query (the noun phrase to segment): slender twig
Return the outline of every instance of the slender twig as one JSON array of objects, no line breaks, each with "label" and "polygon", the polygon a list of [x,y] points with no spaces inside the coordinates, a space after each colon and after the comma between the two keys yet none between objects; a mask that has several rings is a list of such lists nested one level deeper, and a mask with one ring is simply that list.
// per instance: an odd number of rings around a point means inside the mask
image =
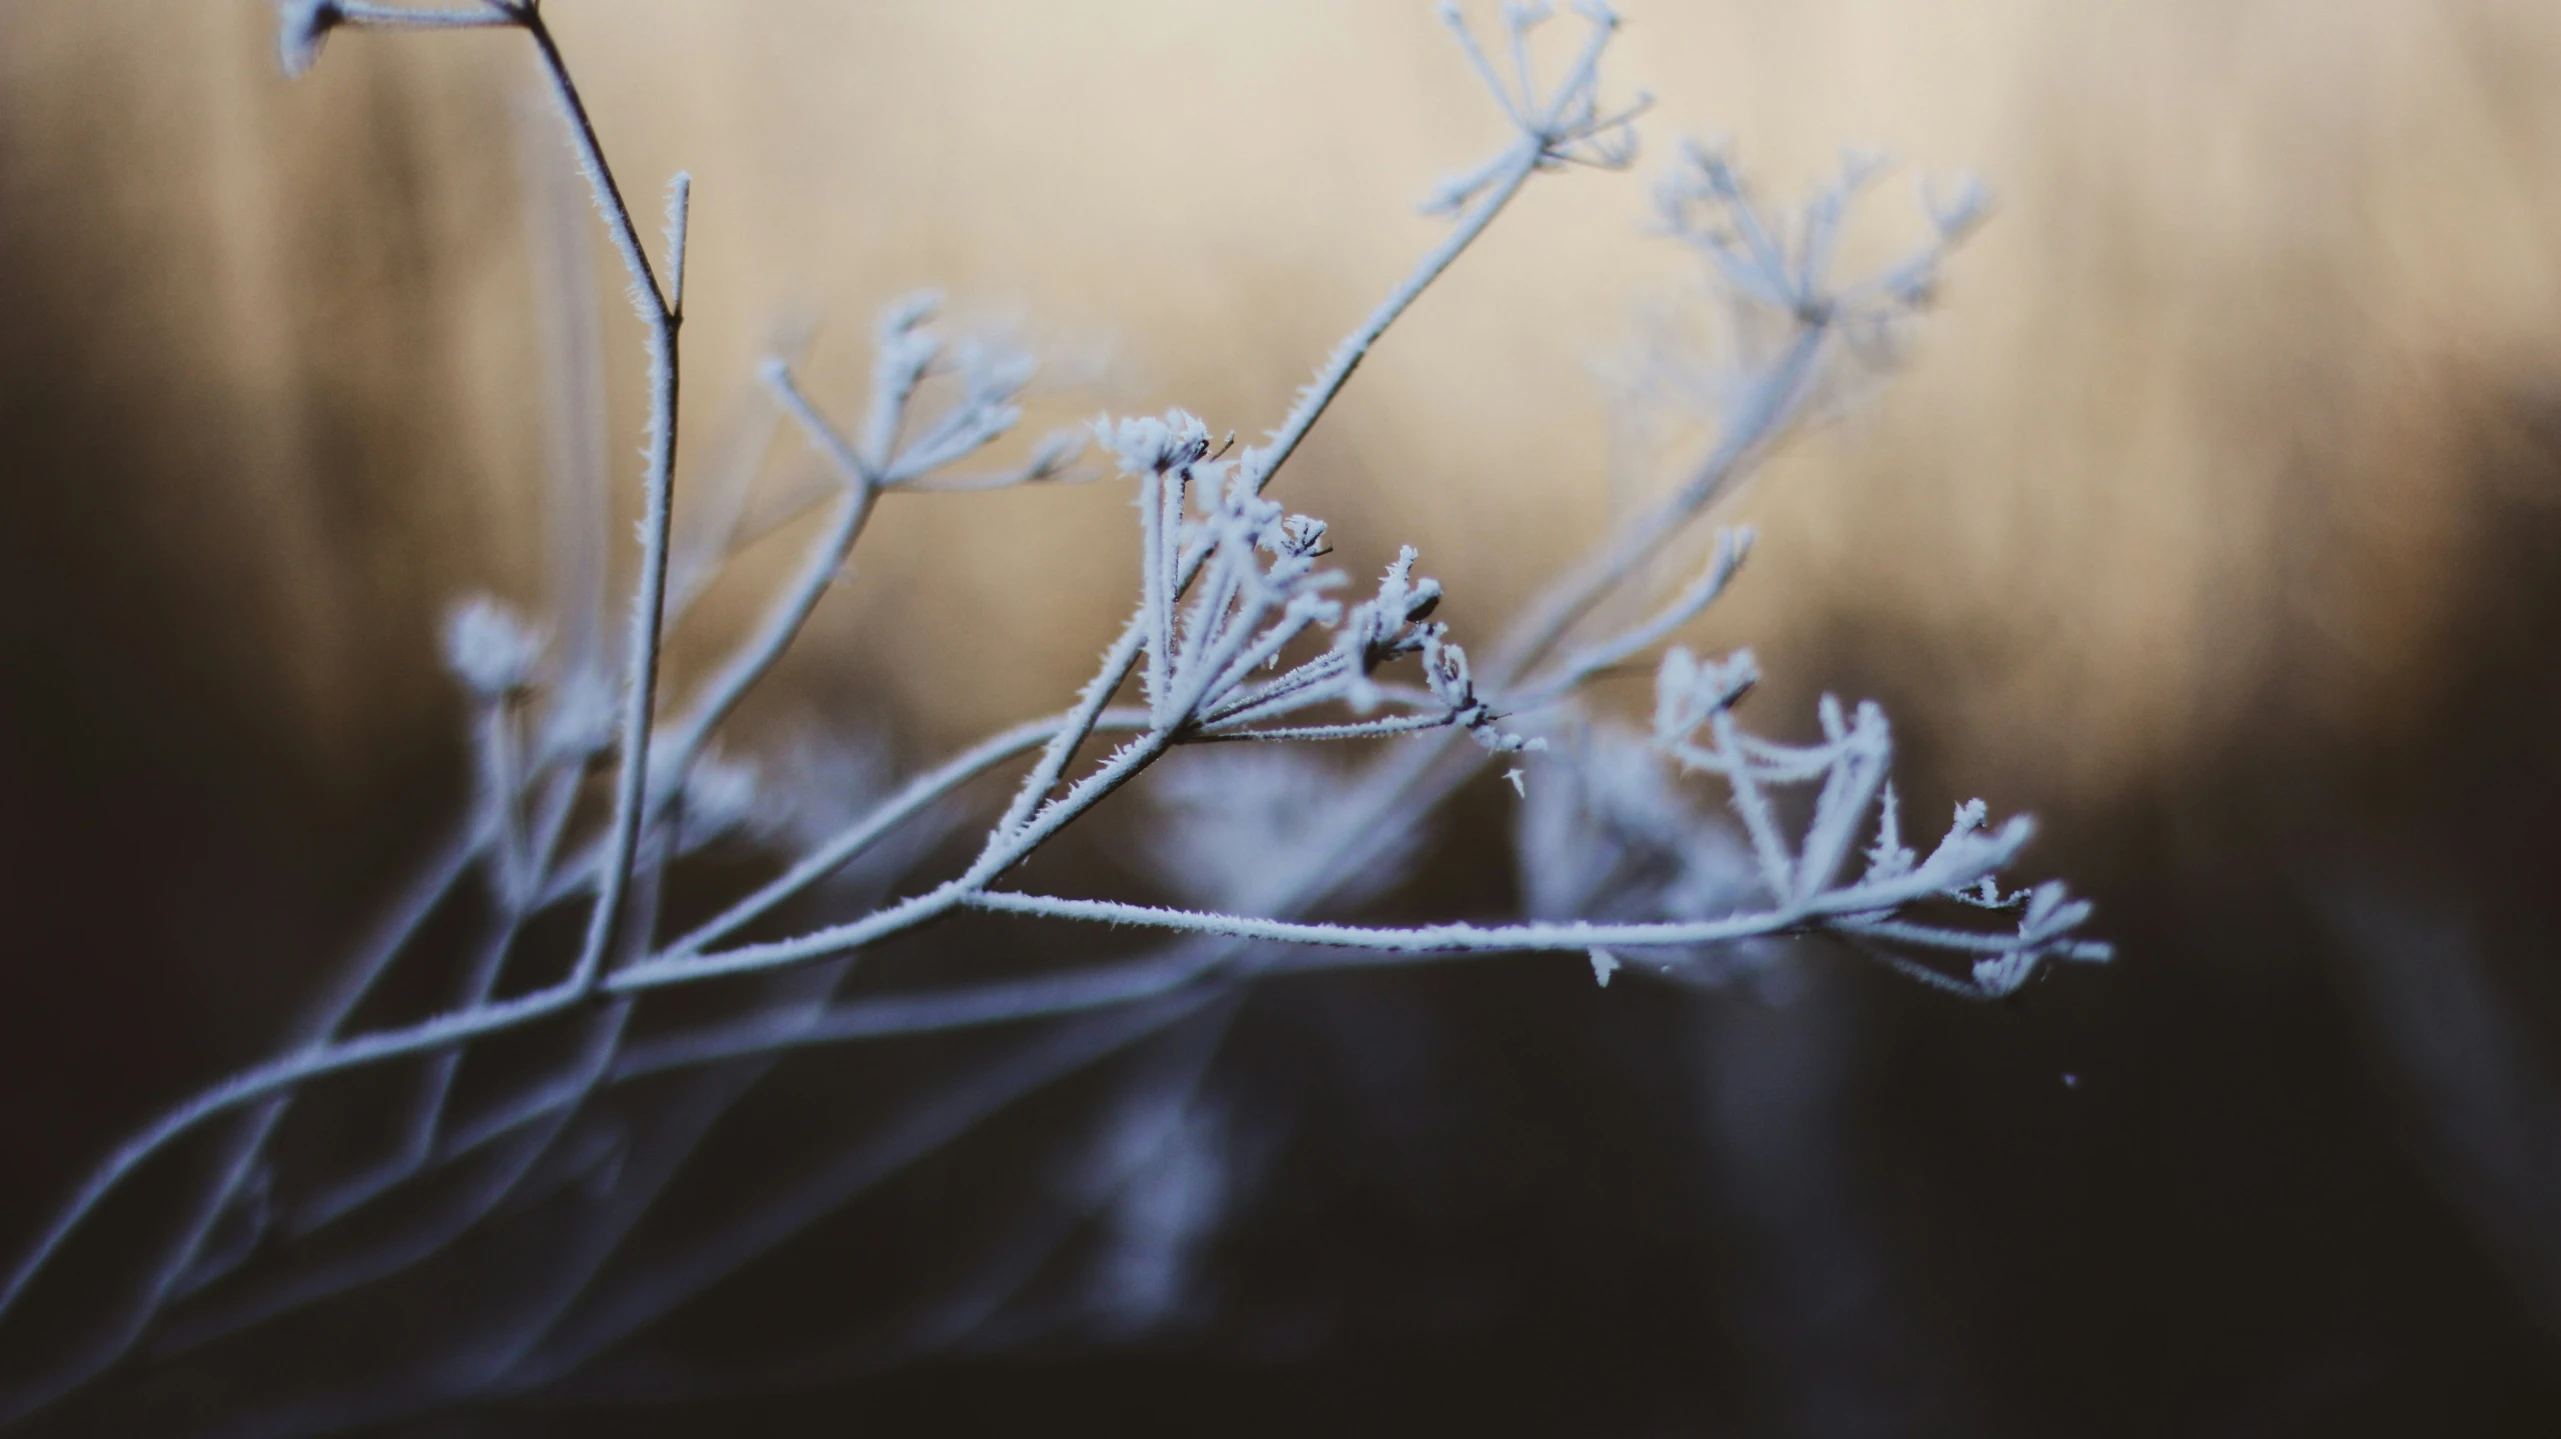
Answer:
[{"label": "slender twig", "polygon": [[879,493],[877,462],[856,455],[807,401],[780,363],[767,367],[767,378],[788,409],[826,449],[844,487],[824,531],[814,539],[799,571],[766,613],[751,637],[729,656],[673,731],[666,748],[666,783],[653,798],[653,809],[681,789],[684,777],[714,731],[773,666],[797,636],[839,575],[874,510]]},{"label": "slender twig", "polygon": [[1715,445],[1671,496],[1620,529],[1614,539],[1542,592],[1507,632],[1480,669],[1480,681],[1496,691],[1542,659],[1604,597],[1638,572],[1736,484],[1767,451],[1786,435],[1812,394],[1827,348],[1828,330],[1818,325],[1802,328],[1765,375],[1756,378]]},{"label": "slender twig", "polygon": [[[633,303],[648,331],[649,409],[641,563],[630,623],[613,811],[597,897],[572,978],[577,993],[593,989],[618,938],[646,805],[650,741],[661,652],[680,388],[678,336],[682,316],[658,281],[564,59],[537,9],[520,10],[520,22],[533,40],[606,227],[630,277]],[[679,175],[670,207],[671,258],[682,258],[690,182]]]},{"label": "slender twig", "polygon": [[1446,712],[1340,724],[1265,728],[1204,729],[1186,737],[1187,741],[1209,743],[1233,741],[1326,741],[1401,736],[1452,726],[1459,717]]},{"label": "slender twig", "polygon": [[978,1127],[987,1117],[1209,1004],[1211,995],[1186,995],[1085,1018],[1009,1055],[966,1071],[956,1083],[906,1107],[882,1129],[808,1179],[757,1200],[746,1218],[597,1293],[544,1347],[525,1357],[509,1387],[520,1392],[559,1375],[666,1313],[864,1190]]},{"label": "slender twig", "polygon": [[[1298,922],[1116,902],[985,890],[968,893],[960,903],[992,911],[1221,935],[1237,939],[1416,956],[1546,952],[1578,953],[1594,948],[1667,947],[1726,943],[1804,929],[1826,915],[1909,901],[1935,893],[1927,889],[1892,900],[1877,892],[1827,897],[1819,902],[1709,921],[1612,924],[1586,922],[1481,926],[1461,923],[1401,928]],[[1961,931],[1861,924],[1859,932],[1927,944],[1964,940],[1964,947],[1986,953],[2003,952],[2002,938]]]},{"label": "slender twig", "polygon": [[1654,617],[1621,634],[1573,654],[1558,664],[1554,673],[1505,696],[1506,702],[1523,709],[1554,703],[1568,695],[1587,680],[1651,650],[1721,597],[1732,581],[1753,539],[1751,530],[1721,531],[1708,571]]},{"label": "slender twig", "polygon": [[365,0],[331,0],[341,23],[353,26],[399,30],[515,27],[522,22],[517,6],[502,0],[485,0],[469,9],[455,9],[370,3]]},{"label": "slender twig", "polygon": [[1243,463],[1247,482],[1257,494],[1271,483],[1380,339],[1433,282],[1487,229],[1537,170],[1546,142],[1533,134],[1506,153],[1488,186],[1451,230],[1353,333],[1338,345],[1266,444],[1246,453]]},{"label": "slender twig", "polygon": [[[250,1171],[250,1162],[285,1116],[287,1103],[278,1098],[247,1119],[190,1221],[120,1322],[84,1361],[64,1366],[53,1382],[14,1396],[0,1395],[0,1423],[41,1406],[117,1361],[145,1331],[165,1296],[176,1284]],[[387,968],[452,891],[491,840],[485,814],[473,816],[445,842],[343,968],[337,984],[302,1027],[305,1034],[322,1040],[334,1034],[375,986]],[[191,1122],[169,1129],[166,1137],[149,1142],[129,1142],[69,1200],[0,1285],[0,1315],[6,1315],[64,1245],[123,1178],[177,1134],[193,1127]],[[207,1111],[205,1117],[227,1111],[227,1105]]]},{"label": "slender twig", "polygon": [[[1032,721],[995,735],[932,770],[919,775],[888,800],[807,855],[785,873],[668,946],[666,955],[695,953],[746,925],[846,865],[889,832],[999,765],[1055,738],[1073,722],[1073,714]],[[1090,729],[1129,732],[1144,730],[1149,718],[1140,711],[1103,711],[1095,716]]]}]

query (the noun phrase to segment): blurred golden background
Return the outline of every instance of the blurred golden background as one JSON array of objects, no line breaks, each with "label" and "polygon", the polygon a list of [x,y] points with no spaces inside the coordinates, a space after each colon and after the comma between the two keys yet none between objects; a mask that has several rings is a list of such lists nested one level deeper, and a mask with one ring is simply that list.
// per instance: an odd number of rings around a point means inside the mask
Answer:
[{"label": "blurred golden background", "polygon": [[[2102,794],[2209,742],[2281,668],[2305,722],[2348,727],[2409,721],[2482,503],[2478,446],[2554,392],[2561,278],[2561,21],[2528,4],[1880,4],[1638,4],[1610,66],[1616,90],[1659,96],[1647,137],[1726,136],[1774,196],[1819,180],[1841,143],[1890,149],[1916,174],[1981,173],[2001,200],[1905,377],[1781,464],[1742,509],[1769,541],[1718,627],[1794,675],[1846,631],[1924,648],[1948,741],[2044,794]],[[341,37],[307,84],[278,77],[264,6],[178,3],[13,9],[6,18],[7,212],[25,366],[116,388],[112,425],[53,418],[63,467],[120,476],[114,547],[173,603],[170,643],[270,727],[325,786],[379,784],[384,741],[433,707],[425,617],[466,584],[538,593],[542,399],[521,158],[526,68],[505,37]],[[634,191],[681,167],[698,179],[688,410],[697,463],[782,319],[817,316],[821,392],[858,395],[870,314],[923,285],[1087,363],[1053,418],[1181,404],[1248,436],[1439,230],[1412,202],[1500,138],[1500,125],[1427,7],[1367,4],[964,4],[564,5],[556,22]],[[1489,618],[1679,459],[1612,449],[1610,388],[1647,308],[1704,306],[1689,259],[1647,236],[1643,163],[1636,178],[1576,173],[1537,187],[1375,358],[1289,489],[1371,553],[1417,542],[1470,616]],[[936,735],[988,725],[1062,690],[1110,621],[1131,541],[1112,497],[1095,490],[897,507],[810,651],[859,656],[855,696]],[[628,370],[637,332],[607,301],[606,352]],[[1867,209],[1887,240],[1907,209],[1891,185]]]}]

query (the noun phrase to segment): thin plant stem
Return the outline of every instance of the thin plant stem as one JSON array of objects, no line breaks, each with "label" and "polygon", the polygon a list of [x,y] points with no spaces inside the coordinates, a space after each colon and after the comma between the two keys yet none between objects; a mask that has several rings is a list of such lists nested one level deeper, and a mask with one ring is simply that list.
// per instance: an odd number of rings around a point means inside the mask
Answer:
[{"label": "thin plant stem", "polygon": [[[680,386],[678,335],[682,317],[660,286],[565,61],[538,10],[521,10],[521,23],[534,42],[596,202],[629,275],[633,301],[648,332],[649,404],[641,562],[631,616],[613,808],[597,897],[571,981],[576,993],[592,991],[618,939],[646,804],[651,731],[661,656]],[[671,205],[671,256],[681,258],[687,207],[682,200]],[[689,184],[679,177],[678,195],[689,194]]]}]

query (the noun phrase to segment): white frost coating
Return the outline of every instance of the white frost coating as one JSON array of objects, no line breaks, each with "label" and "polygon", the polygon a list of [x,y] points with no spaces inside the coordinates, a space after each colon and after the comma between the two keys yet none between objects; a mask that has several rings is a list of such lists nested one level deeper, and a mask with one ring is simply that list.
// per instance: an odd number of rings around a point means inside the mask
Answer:
[{"label": "white frost coating", "polygon": [[[660,713],[664,635],[729,556],[752,539],[744,472],[712,484],[675,544],[676,417],[691,181],[669,187],[663,269],[653,265],[555,40],[526,0],[410,6],[295,0],[279,5],[279,58],[298,74],[339,29],[511,28],[530,43],[648,336],[641,558],[621,650],[564,624],[565,655],[495,600],[465,603],[447,627],[447,659],[471,696],[476,789],[468,820],[347,967],[310,1024],[272,1058],[213,1083],[128,1138],[67,1198],[0,1283],[0,1326],[43,1324],[38,1283],[173,1145],[208,1151],[111,1316],[68,1340],[61,1364],[0,1394],[1,1424],[144,1354],[175,1353],[397,1275],[533,1204],[578,1206],[572,1240],[521,1279],[521,1317],[476,1363],[401,1393],[415,1405],[524,1392],[569,1371],[1013,1100],[1147,1038],[1219,1013],[1257,975],[1525,951],[1580,954],[1604,987],[1622,970],[1697,982],[1777,960],[1779,936],[1826,935],[1936,988],[1978,999],[2016,991],[2050,962],[2106,959],[2062,885],[2004,883],[2032,827],[1969,803],[1926,853],[1904,842],[1883,712],[1824,699],[1806,744],[1746,732],[1737,713],[1760,673],[1749,651],[1704,659],[1671,642],[1736,579],[1750,534],[1723,534],[1705,571],[1629,629],[1594,633],[1603,601],[1651,585],[1650,564],[1803,422],[1896,355],[1952,248],[1989,210],[1978,183],[1922,193],[1928,238],[1876,274],[1835,278],[1837,236],[1880,163],[1859,156],[1793,213],[1761,205],[1723,151],[1687,147],[1657,194],[1666,232],[1701,255],[1747,324],[1719,400],[1720,437],[1663,501],[1565,571],[1473,658],[1437,616],[1443,594],[1407,545],[1363,597],[1326,565],[1328,528],[1264,495],[1385,331],[1541,171],[1627,165],[1643,104],[1604,106],[1599,65],[1618,18],[1599,4],[1560,79],[1543,84],[1531,37],[1548,7],[1507,5],[1495,47],[1443,10],[1513,137],[1432,197],[1454,227],[1334,350],[1264,443],[1237,452],[1189,413],[1096,420],[1090,431],[1134,490],[1141,544],[1134,609],[1075,701],[895,783],[878,763],[792,758],[764,769],[717,754],[730,717],[801,632],[888,496],[1023,485],[1064,475],[1080,442],[1057,436],[997,461],[1019,423],[1032,363],[1010,347],[943,334],[932,295],[897,303],[881,319],[862,422],[842,427],[779,357],[762,372],[776,407],[826,463],[831,483],[779,507],[780,520],[826,506],[808,549],[751,627]],[[756,1073],[800,1047],[1050,1019],[798,1189],[661,1258],[623,1253],[623,1240]],[[1180,1312],[1187,1258],[1233,1198],[1218,1119],[1187,1091],[1104,1135],[1102,1308],[1141,1328]],[[1177,936],[1162,948],[1005,979],[842,992],[863,950],[970,910],[1148,928]],[[1514,789],[1523,919],[1392,927],[1329,920],[1397,884],[1426,845],[1441,801],[1497,773]],[[1027,892],[1022,865],[1130,783],[1152,786],[1157,824],[1144,854],[1180,906]],[[303,1177],[269,1162],[270,1140],[309,1085],[361,1070],[408,1076],[382,1152],[350,1174]],[[659,907],[680,862],[722,838],[762,845],[780,871],[672,938]],[[1651,736],[1629,735],[1576,710],[1582,685],[1662,649]],[[479,1042],[502,1038],[551,1061],[468,1117],[451,1112],[455,1074]],[[1019,771],[1013,794],[955,870],[890,889],[961,821],[973,783]],[[488,926],[458,963],[420,936],[472,872],[485,873]],[[354,1023],[392,970],[452,1006],[408,1022]],[[525,961],[552,910],[586,906],[575,953]],[[305,1263],[303,1240],[346,1219],[381,1237]],[[651,995],[729,980],[715,1004],[658,1016]],[[668,1122],[626,1129],[598,1103],[608,1094]],[[1730,824],[1675,782],[1685,772],[1722,791]],[[792,933],[782,921],[823,897],[833,920]],[[1336,765],[1294,748],[1335,741]]]}]

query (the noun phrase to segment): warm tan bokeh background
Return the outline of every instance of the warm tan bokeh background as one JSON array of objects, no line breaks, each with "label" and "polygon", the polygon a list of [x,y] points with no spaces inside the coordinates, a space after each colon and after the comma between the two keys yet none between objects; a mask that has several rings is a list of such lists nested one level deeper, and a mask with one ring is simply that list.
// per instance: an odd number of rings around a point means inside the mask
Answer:
[{"label": "warm tan bokeh background", "polygon": [[[2457,1023],[2394,1031],[2411,976],[2338,959],[2317,900],[2358,870],[2322,845],[2351,830],[2513,946],[2478,966],[2529,1035],[2561,1033],[2549,958],[2542,797],[2561,797],[2551,702],[2561,534],[2561,6],[2524,0],[1629,0],[1609,90],[1657,95],[1639,175],[1543,178],[1390,338],[1284,482],[1364,567],[1414,541],[1473,634],[1671,469],[1629,442],[1611,393],[1648,315],[1698,300],[1686,260],[1641,233],[1654,164],[1678,134],[1729,136],[1769,192],[1794,193],[1855,142],[1937,175],[1972,168],[2000,197],[1902,376],[1782,458],[1738,506],[1764,544],[1700,641],[1754,644],[1775,676],[1773,714],[1825,684],[1885,695],[1934,781],[2045,816],[2047,864],[2097,887],[2129,961],[1993,1038],[1935,1007],[1897,1016],[1872,1083],[1963,1095],[1969,1044],[2086,1044],[2145,1076],[2093,1160],[2129,1239],[2091,1266],[2135,1290],[2162,1273],[2230,1283],[2242,1368],[2298,1324],[2330,1291],[2250,1267],[2309,1235],[2389,1233],[2393,1262],[2448,1279],[2449,1309],[2505,1335],[2561,1333],[2561,1241],[2532,1206],[2561,1171],[2522,1160],[2550,1087],[2449,1061],[2489,1051]],[[14,943],[0,961],[0,1093],[78,1089],[78,1102],[0,1104],[25,1172],[65,1176],[119,1123],[220,1064],[250,1057],[454,790],[456,702],[433,657],[442,607],[474,586],[541,604],[545,375],[520,112],[534,73],[514,36],[338,37],[307,79],[282,80],[260,0],[21,1],[0,9],[0,795]],[[815,314],[814,390],[853,405],[873,310],[920,284],[1069,360],[1037,423],[1180,405],[1250,435],[1440,231],[1412,202],[1504,137],[1427,4],[1388,0],[553,1],[547,8],[637,203],[679,166],[696,176],[685,420],[702,458],[778,324]],[[1113,485],[894,503],[749,729],[877,727],[914,753],[1058,702],[1123,612],[1134,539]],[[635,488],[637,336],[605,279],[617,493]],[[678,658],[737,621],[785,548],[751,554]],[[1906,171],[1871,202],[1868,252],[1911,234]],[[2057,1386],[2117,1378],[2123,1346],[2094,1337]],[[22,1233],[50,1180],[0,1191],[0,1236]],[[2197,1323],[2178,1294],[2124,1322]],[[2387,1276],[2378,1311],[2420,1313]],[[2489,1142],[2462,1124],[2495,1091]]]},{"label": "warm tan bokeh background", "polygon": [[[1784,673],[1845,626],[1885,627],[1947,669],[1924,693],[1962,744],[2059,793],[2113,785],[2194,745],[2273,664],[2297,668],[2308,718],[2389,724],[2427,684],[2427,651],[2477,503],[2466,455],[2485,416],[2561,384],[2561,21],[2531,4],[1633,4],[1613,86],[1661,97],[1648,136],[1727,135],[1773,193],[1800,188],[1844,141],[1890,148],[1922,171],[1979,170],[2002,197],[2001,217],[1963,256],[1913,371],[1852,423],[1801,448],[1744,507],[1770,540],[1716,635],[1752,638]],[[514,113],[527,69],[506,39],[341,37],[307,83],[279,79],[261,5],[15,8],[6,18],[8,209],[17,278],[65,305],[46,365],[110,372],[129,387],[114,425],[65,440],[135,454],[129,561],[184,603],[169,632],[336,784],[368,783],[380,738],[427,701],[418,618],[470,581],[534,598],[540,415]],[[1109,352],[1104,384],[1065,397],[1060,413],[1182,404],[1249,434],[1274,420],[1291,386],[1436,232],[1410,201],[1500,135],[1427,6],[1129,4],[564,5],[556,19],[631,188],[686,166],[699,180],[688,416],[705,439],[782,316],[821,316],[820,386],[854,397],[867,318],[885,297],[928,283],[1069,353]],[[1363,555],[1415,540],[1480,625],[1650,476],[1611,446],[1604,369],[1622,368],[1638,309],[1692,298],[1682,260],[1643,235],[1643,181],[1575,173],[1540,185],[1393,338],[1290,484],[1290,498],[1336,517]],[[1129,543],[1111,496],[1098,491],[896,507],[820,642],[863,655],[860,687],[938,731],[1016,713],[1067,685],[1109,620]],[[1880,241],[1910,218],[1899,182],[1870,205]],[[609,311],[607,342],[626,368],[636,332]]]}]

